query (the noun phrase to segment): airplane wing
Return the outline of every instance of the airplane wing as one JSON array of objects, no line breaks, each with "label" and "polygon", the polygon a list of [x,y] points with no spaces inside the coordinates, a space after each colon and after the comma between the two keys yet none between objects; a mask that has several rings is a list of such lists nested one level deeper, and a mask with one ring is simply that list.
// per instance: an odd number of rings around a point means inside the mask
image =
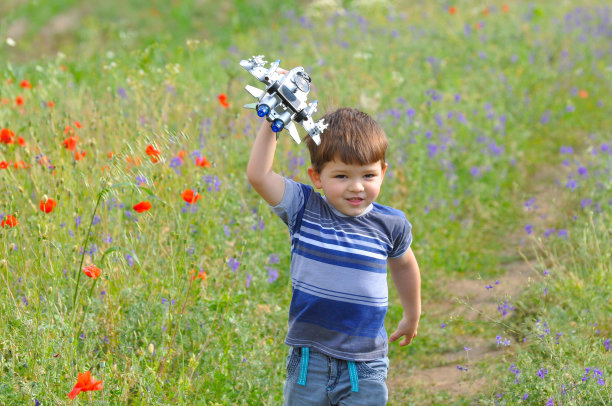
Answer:
[{"label": "airplane wing", "polygon": [[245,89],[254,97],[258,99],[265,93],[265,91],[255,87],[248,85],[246,85]]},{"label": "airplane wing", "polygon": [[291,136],[298,145],[301,142],[299,134],[296,127],[295,126],[293,121],[292,121],[284,127],[289,131],[289,132]]}]

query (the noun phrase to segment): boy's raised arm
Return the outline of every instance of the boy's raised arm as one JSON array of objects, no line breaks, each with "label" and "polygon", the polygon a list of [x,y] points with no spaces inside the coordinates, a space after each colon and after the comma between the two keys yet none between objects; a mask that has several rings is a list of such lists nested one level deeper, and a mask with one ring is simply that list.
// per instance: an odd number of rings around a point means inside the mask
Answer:
[{"label": "boy's raised arm", "polygon": [[283,198],[285,187],[285,181],[282,176],[272,171],[272,168],[276,146],[276,135],[272,130],[268,122],[264,121],[259,130],[252,148],[250,157],[247,168],[247,176],[249,181],[253,187],[270,205],[275,206],[279,204]]}]

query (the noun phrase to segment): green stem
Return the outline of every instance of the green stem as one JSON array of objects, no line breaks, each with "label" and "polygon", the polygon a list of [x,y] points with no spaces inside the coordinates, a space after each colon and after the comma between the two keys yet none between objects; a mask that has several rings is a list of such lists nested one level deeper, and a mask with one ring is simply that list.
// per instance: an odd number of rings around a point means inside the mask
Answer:
[{"label": "green stem", "polygon": [[85,239],[83,246],[83,253],[82,253],[79,266],[76,271],[77,273],[77,279],[75,287],[75,291],[73,297],[73,323],[76,313],[76,302],[78,297],[80,280],[81,276],[81,271],[84,260],[86,249],[88,243],[96,212],[102,198],[105,194],[106,189],[103,189],[98,195],[97,201],[90,219],[90,223],[86,234]]}]

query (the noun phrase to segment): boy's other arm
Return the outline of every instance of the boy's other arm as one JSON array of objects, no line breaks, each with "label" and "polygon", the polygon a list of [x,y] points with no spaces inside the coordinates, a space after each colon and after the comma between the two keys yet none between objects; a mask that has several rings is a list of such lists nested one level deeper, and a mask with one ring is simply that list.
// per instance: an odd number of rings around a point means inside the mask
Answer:
[{"label": "boy's other arm", "polygon": [[397,329],[389,336],[389,341],[393,342],[403,336],[405,338],[400,342],[400,346],[404,346],[410,343],[417,334],[418,325],[421,312],[421,290],[420,271],[414,254],[410,247],[403,256],[396,258],[389,258],[388,263],[389,269],[396,288],[398,292],[401,304],[403,308],[403,317],[399,324]]},{"label": "boy's other arm", "polygon": [[247,176],[250,183],[257,192],[267,202],[272,206],[276,206],[281,202],[285,189],[285,181],[282,176],[272,171],[272,168],[276,146],[276,135],[272,130],[268,122],[264,121],[259,130],[252,148],[250,157],[247,168]]}]

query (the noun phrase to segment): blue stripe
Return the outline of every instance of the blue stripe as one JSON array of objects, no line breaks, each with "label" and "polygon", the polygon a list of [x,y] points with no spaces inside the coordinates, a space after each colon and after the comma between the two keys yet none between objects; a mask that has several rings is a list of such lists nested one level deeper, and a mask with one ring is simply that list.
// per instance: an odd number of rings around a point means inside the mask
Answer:
[{"label": "blue stripe", "polygon": [[[362,304],[367,306],[369,302],[373,305],[378,305],[382,304],[386,306],[387,302],[386,298],[382,301],[374,298],[362,299],[357,299],[349,297],[344,296],[336,293],[323,293],[324,297],[329,299],[334,300],[338,299],[338,301],[347,302],[345,301],[349,300],[362,302]],[[311,289],[307,286],[303,286],[299,283],[295,283],[294,288],[310,294],[310,292],[315,293],[321,293],[314,289]],[[314,295],[312,296],[316,296],[321,297],[318,295]]]},{"label": "blue stripe", "polygon": [[342,294],[349,295],[356,298],[362,298],[371,299],[374,301],[378,300],[378,301],[382,300],[387,301],[388,297],[387,296],[379,297],[374,297],[363,295],[352,294],[323,288],[295,279],[291,279],[294,284],[298,284],[310,287],[312,287],[312,290],[316,290],[325,291],[333,293],[337,293]]},{"label": "blue stripe", "polygon": [[355,241],[347,241],[341,240],[334,238],[325,238],[320,235],[313,234],[308,232],[306,232],[302,229],[300,233],[300,236],[308,237],[317,241],[324,243],[332,244],[341,247],[356,249],[364,251],[370,252],[381,255],[387,257],[387,251],[383,250],[381,246],[377,247],[371,247],[359,244]]},{"label": "blue stripe", "polygon": [[[363,235],[363,233],[371,233],[377,231],[377,225],[373,224],[368,224],[367,229],[362,231],[357,229],[350,233],[348,233],[342,230],[350,227],[345,224],[339,225],[342,228],[338,229],[334,228],[337,224],[333,223],[326,227],[319,223],[316,223],[306,218],[303,218],[303,224],[310,229],[316,230],[324,234],[341,236],[350,240],[359,240],[369,242],[375,244],[384,244],[387,250],[391,248],[391,245],[385,235],[381,234],[374,237]],[[324,221],[324,219],[319,219],[319,221]]]},{"label": "blue stripe", "polygon": [[357,336],[375,338],[379,336],[384,327],[384,320],[387,308],[362,305],[343,302],[318,297],[294,288],[290,309],[290,315],[294,318],[293,323],[309,323],[334,331],[346,334],[352,336]]},{"label": "blue stripe", "polygon": [[[299,246],[305,249],[309,249],[324,253],[341,258],[354,258],[360,262],[370,262],[383,265],[386,265],[387,263],[386,259],[381,259],[369,256],[366,254],[359,254],[351,252],[347,252],[340,249],[332,249],[326,248],[298,239],[299,243],[298,247]],[[352,248],[351,246],[346,248]]]},{"label": "blue stripe", "polygon": [[387,273],[386,266],[374,267],[364,265],[357,263],[344,262],[337,259],[320,257],[316,255],[306,252],[302,250],[298,247],[296,247],[293,253],[309,259],[332,265],[339,266],[366,271],[374,272],[379,273]]}]

